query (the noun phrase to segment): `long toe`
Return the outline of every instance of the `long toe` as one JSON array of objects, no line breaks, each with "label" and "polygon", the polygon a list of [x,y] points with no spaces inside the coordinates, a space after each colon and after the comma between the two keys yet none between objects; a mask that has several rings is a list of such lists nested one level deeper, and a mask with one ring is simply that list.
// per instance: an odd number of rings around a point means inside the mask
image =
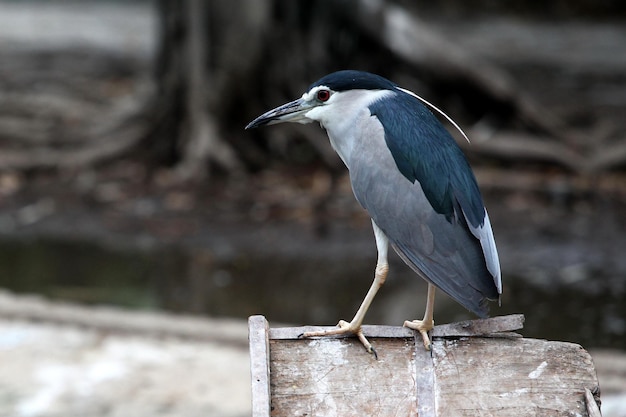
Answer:
[{"label": "long toe", "polygon": [[359,328],[358,332],[356,334],[368,353],[373,354],[376,360],[378,359],[377,351],[374,348],[364,335],[361,329]]},{"label": "long toe", "polygon": [[336,328],[332,329],[316,331],[306,332],[301,335],[305,338],[316,337],[321,337],[337,335],[352,334],[357,334],[360,330],[360,326],[355,326],[341,319],[338,323]]},{"label": "long toe", "polygon": [[376,360],[378,358],[376,351],[371,344],[364,335],[360,326],[347,322],[343,320],[340,320],[336,328],[327,330],[308,332],[303,333],[302,337],[306,338],[317,337],[324,337],[329,336],[351,334],[356,335],[367,351],[375,356]]},{"label": "long toe", "polygon": [[425,323],[424,321],[420,320],[414,320],[412,321],[405,321],[403,325],[414,330],[419,331],[422,337],[424,346],[427,351],[430,351],[432,347],[431,341],[428,333],[434,326],[434,322],[430,321],[429,323]]}]

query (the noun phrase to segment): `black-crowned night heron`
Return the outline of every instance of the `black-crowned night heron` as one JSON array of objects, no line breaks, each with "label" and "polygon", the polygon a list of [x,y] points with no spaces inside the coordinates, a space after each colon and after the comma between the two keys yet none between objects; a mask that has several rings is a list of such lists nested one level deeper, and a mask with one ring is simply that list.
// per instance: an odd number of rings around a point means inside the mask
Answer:
[{"label": "black-crowned night heron", "polygon": [[406,263],[429,284],[426,309],[423,320],[405,321],[403,325],[421,332],[425,347],[430,350],[430,341],[427,332],[434,327],[433,314],[435,286],[477,315],[485,318],[488,313],[488,300],[498,300],[502,290],[499,260],[489,218],[473,173],[459,146],[427,106],[442,114],[467,138],[458,126],[446,115],[424,99],[380,76],[364,72],[347,70],[331,73],[312,84],[302,97],[268,112],[251,122],[245,129],[271,124],[286,122],[308,123],[317,121],[325,128],[333,147],[348,168],[354,195],[371,217],[378,254],[374,281],[351,322],[340,320],[336,329],[305,333],[304,338],[349,333],[356,334],[369,352],[376,353],[361,331],[364,317],[375,295],[385,281],[389,268],[387,259],[389,243]]}]

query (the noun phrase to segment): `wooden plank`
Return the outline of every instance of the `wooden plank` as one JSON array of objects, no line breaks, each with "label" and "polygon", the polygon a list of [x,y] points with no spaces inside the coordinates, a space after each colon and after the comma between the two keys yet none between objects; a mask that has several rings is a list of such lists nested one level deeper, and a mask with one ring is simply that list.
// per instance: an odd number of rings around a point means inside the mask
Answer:
[{"label": "wooden plank", "polygon": [[434,364],[431,352],[426,350],[424,346],[422,338],[417,331],[414,339],[415,347],[415,381],[416,397],[419,417],[436,417],[434,382]]},{"label": "wooden plank", "polygon": [[[596,416],[594,406],[585,395],[587,390],[598,393],[598,383],[591,358],[585,350],[576,344],[522,338],[509,332],[523,326],[523,315],[515,315],[437,326],[433,331],[433,353],[424,350],[420,334],[406,328],[390,326],[363,326],[364,332],[377,349],[379,361],[366,352],[356,338],[343,336],[324,338],[303,339],[299,337],[305,331],[335,328],[312,326],[268,329],[263,317],[251,329],[266,333],[250,344],[260,344],[266,353],[250,361],[266,364],[269,388],[256,390],[271,398],[271,416],[322,416],[326,417],[375,415],[381,417],[402,415],[423,417],[496,415],[502,417],[525,415],[560,416]],[[252,415],[266,417],[270,415],[268,398],[261,411],[265,413]]]},{"label": "wooden plank", "polygon": [[585,388],[585,399],[587,407],[587,410],[589,417],[601,417],[601,414],[599,406],[589,388]]},{"label": "wooden plank", "polygon": [[248,323],[249,331],[250,355],[251,376],[252,390],[252,413],[253,417],[270,417],[271,410],[270,407],[271,401],[270,382],[269,378],[270,374],[270,355],[268,333],[269,325],[264,316],[258,315],[249,317]]},{"label": "wooden plank", "polygon": [[[414,331],[405,327],[376,325],[363,325],[362,330],[367,337],[378,338],[414,338]],[[283,339],[299,339],[303,333],[307,332],[328,330],[332,330],[338,328],[335,326],[302,326],[300,327],[282,327],[269,329],[269,337],[276,340]],[[355,338],[356,336],[350,334],[346,335],[336,335],[324,338]]]},{"label": "wooden plank", "polygon": [[590,354],[576,344],[532,339],[490,339],[473,337],[456,340],[439,340],[433,342],[433,358],[435,369],[435,400],[438,416],[472,416],[497,415],[501,417],[527,415],[556,416],[587,415],[584,394],[584,388],[595,389],[598,384]]},{"label": "wooden plank", "polygon": [[501,316],[484,319],[470,320],[441,325],[435,326],[431,333],[431,338],[446,337],[471,336],[478,336],[491,335],[499,333],[503,333],[508,336],[510,331],[522,329],[525,320],[523,314],[515,314],[513,315]]},{"label": "wooden plank", "polygon": [[[454,323],[435,326],[431,333],[432,338],[443,337],[480,336],[501,333],[506,336],[508,332],[521,329],[523,327],[524,317],[521,313],[516,315],[500,316],[486,319],[470,320]],[[381,338],[411,338],[415,336],[415,332],[408,328],[395,326],[375,325],[363,325],[362,329],[366,337]],[[269,328],[269,335],[270,339],[297,339],[305,332],[328,330],[336,329],[336,326],[302,326],[298,327],[289,327]],[[337,335],[331,337],[336,338],[356,337],[353,335]]]},{"label": "wooden plank", "polygon": [[414,338],[382,338],[370,339],[380,351],[378,360],[364,350],[358,340],[329,338],[297,340],[270,340],[271,359],[270,370],[272,401],[272,417],[295,416],[344,417],[381,416],[417,416],[415,383]]}]

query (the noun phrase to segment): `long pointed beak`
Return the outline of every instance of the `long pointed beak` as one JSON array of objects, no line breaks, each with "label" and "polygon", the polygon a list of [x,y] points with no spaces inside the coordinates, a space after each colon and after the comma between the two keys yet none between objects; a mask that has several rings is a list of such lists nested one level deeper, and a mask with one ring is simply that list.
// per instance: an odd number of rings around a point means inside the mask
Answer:
[{"label": "long pointed beak", "polygon": [[315,105],[305,101],[301,98],[288,103],[287,103],[265,113],[255,119],[246,126],[245,129],[255,128],[260,126],[288,122],[309,123],[313,120],[307,118],[306,114],[311,108],[315,107]]}]

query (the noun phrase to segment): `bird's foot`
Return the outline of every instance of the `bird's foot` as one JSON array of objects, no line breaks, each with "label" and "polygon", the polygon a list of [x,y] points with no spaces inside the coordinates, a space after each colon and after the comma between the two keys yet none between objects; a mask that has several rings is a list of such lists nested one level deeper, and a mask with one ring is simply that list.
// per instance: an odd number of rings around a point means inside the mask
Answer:
[{"label": "bird's foot", "polygon": [[432,347],[430,338],[429,337],[428,332],[433,329],[434,325],[434,321],[432,320],[427,321],[423,320],[414,320],[412,321],[405,321],[403,326],[419,331],[422,337],[425,349],[430,351]]},{"label": "bird's foot", "polygon": [[306,338],[317,337],[321,337],[337,335],[353,334],[357,336],[367,351],[369,353],[373,354],[376,360],[378,359],[376,350],[374,348],[364,335],[362,331],[361,326],[353,323],[340,320],[336,329],[325,330],[321,331],[305,332],[300,336]]}]

